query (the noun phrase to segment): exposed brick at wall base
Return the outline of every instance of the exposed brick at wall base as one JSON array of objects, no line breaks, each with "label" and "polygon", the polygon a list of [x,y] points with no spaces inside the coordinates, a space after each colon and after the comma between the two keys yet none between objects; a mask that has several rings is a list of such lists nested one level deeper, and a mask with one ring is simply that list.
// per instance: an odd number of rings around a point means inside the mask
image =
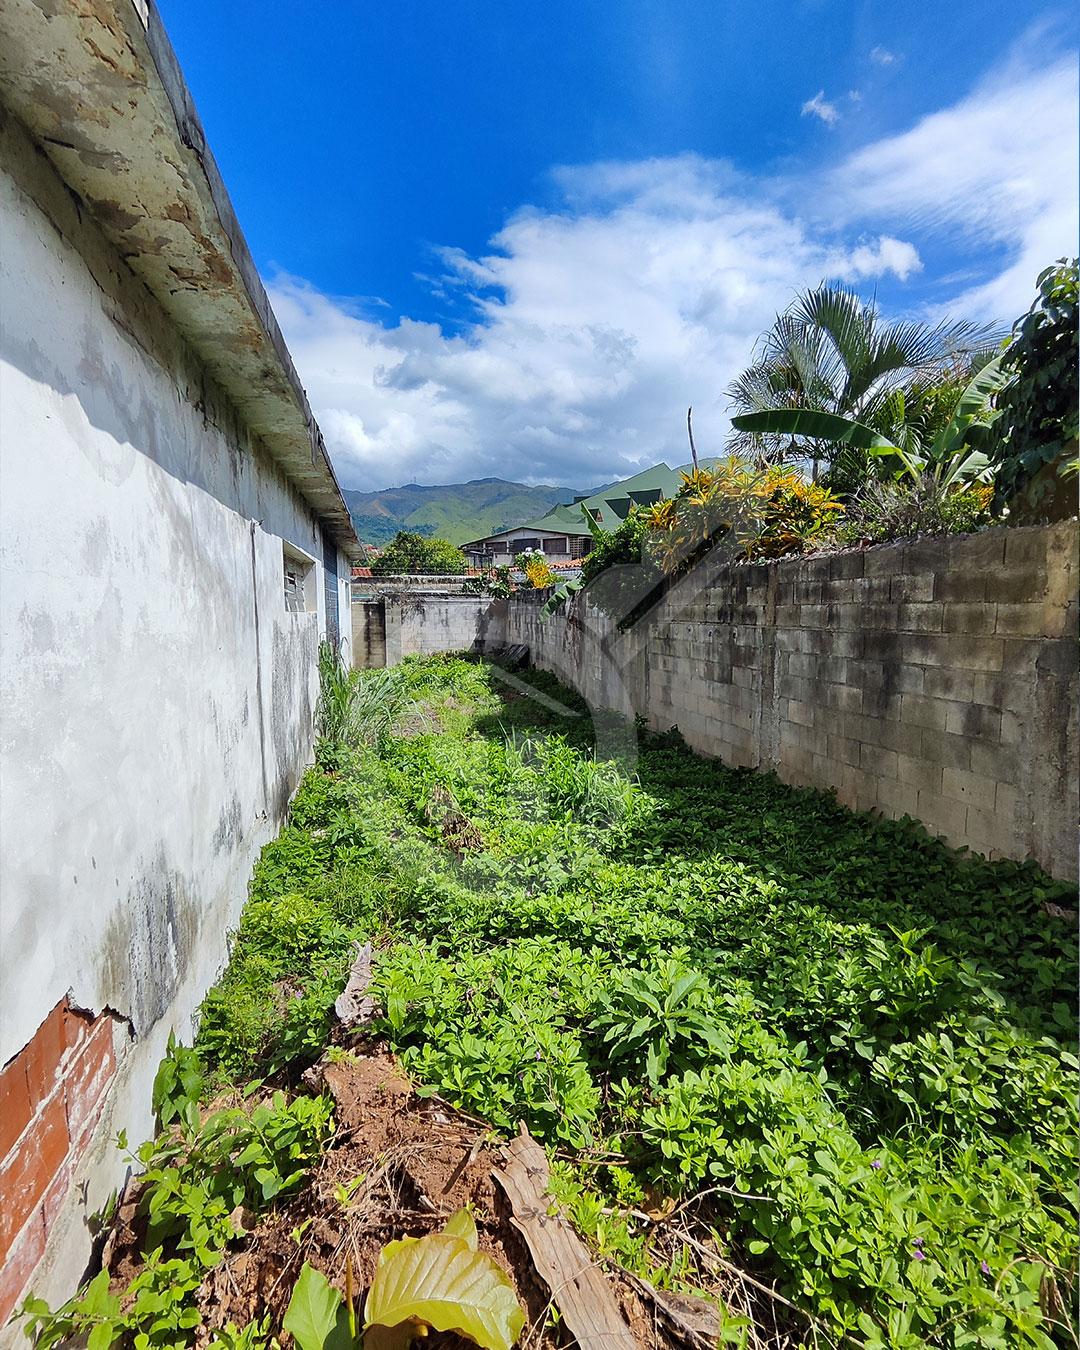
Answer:
[{"label": "exposed brick at wall base", "polygon": [[919,818],[934,835],[992,857],[1033,858],[1055,877],[1077,878],[1077,524],[1075,520],[1048,527],[991,530],[976,535],[924,540],[773,563],[728,566],[709,560],[673,586],[654,610],[627,635],[580,597],[546,624],[539,621],[540,599],[521,592],[509,604],[506,641],[528,644],[534,661],[580,691],[594,705],[642,716],[657,730],[677,725],[692,748],[734,765],[774,770],[785,782],[830,790],[851,808]]},{"label": "exposed brick at wall base", "polygon": [[9,1317],[43,1253],[50,1224],[69,1187],[76,1166],[99,1119],[107,1088],[115,1073],[117,1044],[127,1034],[107,1012],[95,1017],[71,1007],[66,998],[55,1007],[29,1043],[0,1072],[0,1325]]}]

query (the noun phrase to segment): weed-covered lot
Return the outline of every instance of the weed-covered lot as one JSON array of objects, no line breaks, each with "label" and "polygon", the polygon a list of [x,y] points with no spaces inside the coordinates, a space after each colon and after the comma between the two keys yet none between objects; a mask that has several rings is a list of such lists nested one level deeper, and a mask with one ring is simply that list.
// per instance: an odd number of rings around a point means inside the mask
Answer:
[{"label": "weed-covered lot", "polygon": [[[605,723],[598,761],[586,706],[546,676],[526,671],[509,684],[497,670],[463,660],[439,659],[368,675],[324,703],[325,736],[281,837],[263,851],[226,975],[204,1002],[195,1057],[170,1060],[158,1092],[164,1104],[257,1079],[291,1091],[332,1039],[333,1013],[357,940],[373,942],[377,1015],[359,1039],[387,1041],[413,1080],[509,1137],[523,1121],[554,1159],[555,1190],[598,1257],[672,1289],[718,1291],[736,1270],[775,1293],[786,1337],[868,1347],[1074,1345],[1077,1254],[1076,922],[1053,911],[1075,908],[1075,895],[1029,866],[958,857],[913,826],[854,815],[828,797],[692,756],[675,733],[657,737]],[[331,1126],[309,1105],[283,1125],[274,1130],[303,1168]],[[246,1186],[240,1200],[256,1207],[303,1183],[291,1163],[262,1163],[270,1194]],[[760,1330],[731,1315],[721,1336],[735,1345],[762,1340]],[[239,1241],[224,1225],[203,1246]]]}]

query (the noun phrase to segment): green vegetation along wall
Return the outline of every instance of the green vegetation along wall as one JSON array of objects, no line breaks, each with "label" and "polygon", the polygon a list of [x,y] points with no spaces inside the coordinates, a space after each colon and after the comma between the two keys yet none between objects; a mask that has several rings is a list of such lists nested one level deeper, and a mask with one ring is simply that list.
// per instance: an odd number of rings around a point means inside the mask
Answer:
[{"label": "green vegetation along wall", "polygon": [[764,563],[732,565],[706,560],[673,584],[663,599],[625,634],[617,632],[617,620],[589,603],[587,589],[547,621],[541,619],[542,598],[526,591],[511,598],[506,641],[528,644],[533,661],[579,689],[593,705],[642,716],[659,731],[677,725],[692,748],[738,766],[775,770],[785,782],[836,791],[843,804],[897,818],[910,814],[952,843],[995,857],[1033,858],[1055,876],[1077,878],[1077,525],[1075,520],[1052,526],[1006,529]]}]

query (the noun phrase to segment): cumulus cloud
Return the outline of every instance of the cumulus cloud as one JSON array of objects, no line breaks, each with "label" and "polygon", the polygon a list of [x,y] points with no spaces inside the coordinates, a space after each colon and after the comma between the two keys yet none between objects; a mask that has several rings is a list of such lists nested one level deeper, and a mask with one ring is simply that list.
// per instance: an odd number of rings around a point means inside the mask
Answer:
[{"label": "cumulus cloud", "polygon": [[493,240],[493,253],[477,260],[449,250],[442,254],[450,284],[472,287],[478,322],[463,336],[446,336],[434,325],[405,320],[393,328],[356,314],[297,279],[279,276],[270,288],[272,300],[345,486],[384,486],[413,478],[432,483],[487,475],[583,486],[629,474],[660,459],[685,462],[685,407],[693,402],[700,450],[719,452],[727,432],[724,389],[745,365],[756,338],[799,288],[829,275],[857,282],[892,272],[903,278],[919,263],[912,245],[886,235],[845,245],[816,238],[721,167],[688,156],[646,165],[607,165],[563,174],[568,200],[591,203],[558,213],[522,212]]},{"label": "cumulus cloud", "polygon": [[801,116],[814,115],[831,128],[840,120],[840,114],[834,103],[824,100],[824,88],[817,95],[803,103],[801,110]]},{"label": "cumulus cloud", "polygon": [[[693,402],[699,452],[719,453],[728,433],[726,386],[746,365],[757,338],[797,291],[827,278],[899,288],[921,274],[924,250],[943,236],[956,241],[949,264],[977,278],[960,296],[938,289],[949,313],[1009,319],[1028,306],[1035,274],[1052,258],[1075,246],[1075,73],[1064,63],[1036,73],[1013,71],[898,136],[860,149],[823,177],[766,182],[741,175],[728,164],[694,156],[563,168],[554,174],[562,199],[556,210],[520,210],[479,258],[448,246],[431,285],[469,298],[476,320],[457,336],[406,317],[393,326],[283,274],[270,284],[271,297],[345,487],[382,487],[412,480],[430,483],[485,476],[586,487],[628,474],[664,458],[672,465],[686,461],[685,408]],[[987,256],[998,261],[988,280]]]}]

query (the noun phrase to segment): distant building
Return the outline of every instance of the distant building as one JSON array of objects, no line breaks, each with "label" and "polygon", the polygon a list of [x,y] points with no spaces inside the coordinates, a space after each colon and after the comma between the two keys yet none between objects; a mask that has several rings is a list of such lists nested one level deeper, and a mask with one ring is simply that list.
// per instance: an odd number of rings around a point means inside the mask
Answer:
[{"label": "distant building", "polygon": [[[604,530],[613,530],[626,519],[634,505],[648,506],[675,495],[681,484],[680,473],[689,472],[692,466],[688,464],[673,470],[664,462],[592,495],[575,499],[573,504],[555,506],[545,516],[462,545],[467,560],[474,565],[504,565],[520,552],[541,550],[553,566],[563,561],[580,560],[591,551],[592,535],[585,518],[583,507]],[[711,467],[716,461],[708,460],[701,464]]]}]

